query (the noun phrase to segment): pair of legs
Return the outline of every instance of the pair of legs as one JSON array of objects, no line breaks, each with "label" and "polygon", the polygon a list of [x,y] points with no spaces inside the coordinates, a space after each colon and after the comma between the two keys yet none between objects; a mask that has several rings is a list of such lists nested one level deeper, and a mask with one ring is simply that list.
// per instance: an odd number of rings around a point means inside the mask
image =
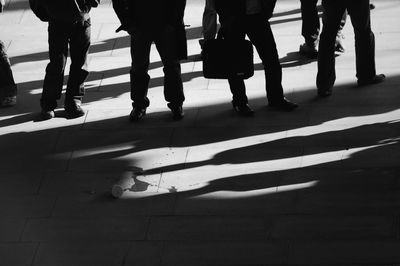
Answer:
[{"label": "pair of legs", "polygon": [[[300,0],[301,4],[302,26],[302,36],[304,37],[305,43],[300,49],[300,52],[304,51],[305,54],[307,54],[307,50],[315,53],[318,45],[319,36],[321,27],[320,20],[318,12],[318,5],[317,7],[318,0]],[[341,32],[346,22],[347,16],[346,9],[342,14],[338,32],[336,39],[336,49],[342,52],[345,51],[341,43],[341,38],[343,38]]]},{"label": "pair of legs", "polygon": [[87,62],[87,57],[90,44],[90,21],[74,23],[54,22],[49,22],[48,32],[49,52],[50,63],[46,66],[46,74],[44,80],[42,97],[41,98],[41,107],[44,112],[53,111],[57,106],[57,100],[61,98],[66,63],[69,50],[71,63],[65,98],[65,110],[74,112],[79,105],[84,95],[84,82],[88,75]]},{"label": "pair of legs", "polygon": [[217,13],[215,7],[215,0],[205,0],[205,6],[202,19],[202,32],[204,40],[214,39],[216,37],[217,31]]},{"label": "pair of legs", "polygon": [[381,81],[376,75],[375,62],[375,38],[371,29],[369,0],[338,0],[334,1],[324,0],[322,2],[324,9],[324,25],[319,44],[318,64],[317,85],[318,91],[321,96],[329,96],[336,79],[335,64],[335,38],[340,26],[342,13],[347,9],[354,29],[355,37],[356,63],[356,76],[360,85],[365,85],[382,81],[384,74]]},{"label": "pair of legs", "polygon": [[7,107],[15,105],[16,103],[17,87],[14,80],[9,59],[5,51],[4,43],[0,41],[0,107]]},{"label": "pair of legs", "polygon": [[[131,35],[131,51],[132,65],[130,73],[131,83],[131,95],[133,110],[131,114],[131,120],[138,120],[144,115],[145,109],[149,106],[150,102],[147,96],[150,77],[148,71],[150,62],[149,60],[151,45],[154,42],[159,53],[164,67],[164,97],[173,112],[180,108],[182,112],[182,105],[185,100],[181,75],[181,68],[178,53],[178,43],[177,38],[174,38],[176,29],[171,26],[165,26],[161,29],[151,30],[139,30]],[[134,112],[142,112],[142,114]]]},{"label": "pair of legs", "polygon": [[[283,94],[282,79],[282,67],[281,67],[274,37],[270,24],[263,14],[256,14],[243,16],[243,19],[237,19],[233,24],[225,25],[223,21],[222,23],[224,38],[231,40],[244,39],[246,34],[256,48],[264,66],[266,85],[266,92],[268,101],[270,106],[275,106],[282,109],[286,109],[284,105],[291,102],[286,101]],[[232,75],[228,80],[233,97],[232,103],[234,107],[246,106],[248,102],[244,80],[240,76]],[[296,108],[294,105],[290,107],[287,110]]]}]

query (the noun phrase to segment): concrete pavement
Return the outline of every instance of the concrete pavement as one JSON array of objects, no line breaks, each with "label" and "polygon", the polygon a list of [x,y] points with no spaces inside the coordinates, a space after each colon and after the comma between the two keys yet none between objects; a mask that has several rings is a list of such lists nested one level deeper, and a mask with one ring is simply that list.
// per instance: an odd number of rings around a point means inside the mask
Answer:
[{"label": "concrete pavement", "polygon": [[[83,118],[67,120],[59,108],[56,119],[38,122],[39,101],[47,58],[47,28],[29,11],[27,0],[8,0],[5,13],[0,15],[0,38],[7,46],[19,92],[17,106],[0,110],[0,265],[13,266],[138,265],[142,266],[263,265],[400,265],[400,170],[399,165],[400,109],[400,0],[375,0],[376,9],[372,11],[372,23],[376,38],[376,61],[378,73],[385,73],[388,79],[382,84],[361,88],[356,87],[353,33],[350,21],[344,28],[346,53],[337,57],[337,80],[332,97],[318,100],[315,87],[316,61],[303,59],[296,53],[301,42],[299,1],[291,0],[279,1],[272,22],[284,73],[283,80],[286,96],[301,106],[293,113],[274,112],[266,107],[263,72],[256,57],[257,69],[254,77],[246,81],[250,103],[257,113],[251,118],[238,117],[231,108],[231,97],[227,82],[222,80],[207,80],[202,77],[202,64],[198,61],[201,18],[203,0],[188,0],[185,21],[190,26],[187,30],[190,58],[182,64],[186,99],[184,121],[173,121],[163,97],[162,86],[162,64],[154,48],[151,57],[150,107],[144,120],[136,124],[129,123],[128,116],[131,108],[129,94],[129,37],[124,33],[114,33],[119,24],[108,0],[92,12],[93,44],[90,55],[90,73],[83,108],[88,112]],[[134,172],[137,167],[144,168],[144,174],[136,177],[135,185],[119,199],[113,199],[110,194],[111,186],[124,174]]]}]

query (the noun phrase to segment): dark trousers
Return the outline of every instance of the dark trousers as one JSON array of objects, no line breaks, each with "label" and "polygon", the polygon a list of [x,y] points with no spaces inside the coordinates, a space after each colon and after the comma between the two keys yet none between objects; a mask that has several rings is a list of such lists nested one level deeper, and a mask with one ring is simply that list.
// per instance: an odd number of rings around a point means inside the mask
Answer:
[{"label": "dark trousers", "polygon": [[43,91],[41,101],[42,108],[48,110],[54,110],[57,106],[57,101],[61,96],[64,78],[64,73],[69,50],[71,63],[66,91],[65,101],[65,105],[71,104],[74,101],[81,100],[84,94],[84,82],[88,75],[87,60],[88,51],[90,46],[90,34],[91,32],[90,21],[74,23],[49,22],[48,32],[49,54],[50,61],[46,68],[46,73],[43,86]]},{"label": "dark trousers", "polygon": [[216,37],[217,31],[217,13],[215,7],[215,0],[206,0],[205,6],[202,19],[202,31],[204,39],[205,40],[213,39]]},{"label": "dark trousers", "polygon": [[337,32],[339,28],[341,17],[346,8],[348,12],[354,29],[355,37],[356,63],[356,75],[358,79],[368,79],[376,75],[375,64],[375,40],[373,32],[371,30],[369,0],[326,0],[322,2],[324,9],[324,25],[319,44],[318,64],[317,85],[318,89],[329,89],[333,87],[336,78],[335,67],[335,40]]},{"label": "dark trousers", "polygon": [[4,45],[0,40],[0,99],[2,99],[5,97],[9,97],[16,96],[17,94],[17,87],[14,80],[10,64],[10,62],[5,51],[5,49]]},{"label": "dark trousers", "polygon": [[[246,34],[256,49],[262,61],[264,67],[266,84],[266,89],[267,97],[269,102],[280,102],[283,98],[283,89],[281,84],[282,80],[282,67],[281,67],[274,37],[269,23],[266,19],[264,15],[258,14],[242,16],[243,18],[230,25],[223,25],[224,21],[221,21],[224,34],[224,38],[233,40],[238,39],[244,39]],[[238,76],[233,76],[228,79],[233,98],[232,105],[240,105],[245,104],[248,102],[244,80]]]},{"label": "dark trousers", "polygon": [[181,76],[181,68],[178,53],[178,44],[176,36],[176,30],[171,26],[167,26],[163,29],[157,30],[138,30],[131,35],[131,47],[132,67],[130,72],[131,82],[131,98],[133,102],[133,107],[147,108],[150,103],[147,96],[150,77],[148,74],[149,65],[150,63],[149,59],[151,44],[154,42],[159,53],[164,67],[163,69],[164,75],[164,97],[166,101],[174,105],[182,105],[185,99],[183,89],[183,84]]},{"label": "dark trousers", "polygon": [[[317,7],[318,0],[300,0],[301,4],[302,26],[302,35],[305,39],[305,43],[311,46],[316,45],[318,41],[321,26],[318,11],[318,5]],[[344,27],[347,17],[347,12],[345,11],[342,16],[340,24],[340,31]]]}]

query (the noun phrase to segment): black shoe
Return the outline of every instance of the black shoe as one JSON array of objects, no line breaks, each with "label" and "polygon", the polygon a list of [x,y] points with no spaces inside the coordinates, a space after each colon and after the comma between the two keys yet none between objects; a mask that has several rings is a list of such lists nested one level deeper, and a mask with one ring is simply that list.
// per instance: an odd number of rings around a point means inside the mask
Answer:
[{"label": "black shoe", "polygon": [[305,56],[311,59],[313,59],[317,58],[318,54],[318,52],[316,46],[317,45],[310,45],[307,43],[302,43],[299,48],[299,52],[300,54]]},{"label": "black shoe", "polygon": [[42,120],[47,120],[51,119],[55,117],[55,114],[54,110],[48,110],[42,109],[40,113],[40,116]]},{"label": "black shoe", "polygon": [[285,98],[284,98],[281,100],[276,102],[274,101],[269,103],[269,107],[273,108],[280,111],[292,111],[298,107],[299,106],[295,103],[291,102]]},{"label": "black shoe", "polygon": [[184,111],[183,110],[182,105],[176,105],[169,103],[167,106],[169,107],[172,113],[174,121],[175,120],[179,120],[183,119],[184,115]]},{"label": "black shoe", "polygon": [[254,115],[254,111],[250,108],[248,104],[243,104],[239,105],[233,105],[234,110],[239,114],[245,116],[250,116]]},{"label": "black shoe", "polygon": [[133,108],[129,116],[130,121],[132,122],[136,122],[140,120],[145,116],[146,112],[146,108],[133,107]]},{"label": "black shoe", "polygon": [[66,114],[67,118],[76,118],[81,117],[85,115],[85,111],[80,107],[82,106],[75,104],[71,104],[73,105],[67,105],[64,107]]},{"label": "black shoe", "polygon": [[332,88],[328,88],[330,89],[318,89],[317,92],[318,96],[321,97],[328,97],[332,95]]},{"label": "black shoe", "polygon": [[367,79],[358,79],[357,83],[359,87],[360,86],[365,86],[380,83],[384,81],[386,77],[384,74],[378,74],[380,75],[375,75],[374,77]]}]

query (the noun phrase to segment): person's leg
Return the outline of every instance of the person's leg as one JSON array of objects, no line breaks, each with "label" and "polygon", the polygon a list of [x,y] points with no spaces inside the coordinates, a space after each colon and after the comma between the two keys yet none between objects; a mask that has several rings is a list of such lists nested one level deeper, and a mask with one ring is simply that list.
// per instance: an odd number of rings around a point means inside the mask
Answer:
[{"label": "person's leg", "polygon": [[375,38],[371,28],[370,15],[369,0],[358,0],[356,1],[352,0],[347,2],[349,13],[354,30],[355,36],[356,64],[357,77],[360,82],[367,81],[372,79],[376,76],[375,59]]},{"label": "person's leg", "polygon": [[256,48],[264,66],[266,82],[266,90],[267,94],[268,102],[277,102],[283,100],[282,75],[282,67],[281,67],[275,41],[269,22],[264,20],[262,16],[254,15],[252,16],[247,16],[246,30],[250,40]]},{"label": "person's leg", "polygon": [[178,48],[177,39],[170,36],[176,36],[175,32],[175,28],[171,26],[167,26],[159,33],[155,40],[156,47],[159,53],[164,66],[163,70],[164,72],[164,95],[165,99],[168,103],[169,108],[173,111],[174,118],[179,119],[183,117],[182,105],[185,99],[184,95],[182,78],[181,77],[181,68],[178,56]]},{"label": "person's leg", "polygon": [[335,43],[336,37],[339,27],[342,15],[346,8],[343,0],[332,1],[328,0],[323,0],[322,2],[323,8],[324,6],[323,27],[322,32],[320,37],[318,57],[318,63],[317,84],[318,92],[320,96],[329,96],[330,94],[336,78],[335,69]]},{"label": "person's leg", "polygon": [[202,19],[202,32],[204,40],[214,39],[216,37],[217,29],[217,14],[215,8],[215,0],[205,0],[205,6]]},{"label": "person's leg", "polygon": [[306,44],[312,46],[316,46],[318,40],[320,29],[320,21],[318,13],[317,4],[318,0],[300,0],[301,4],[302,27],[302,35],[304,38]]},{"label": "person's leg", "polygon": [[10,62],[6,53],[4,45],[0,40],[0,107],[7,107],[15,105],[16,103],[17,87],[14,80],[11,68]]},{"label": "person's leg", "polygon": [[131,35],[131,56],[132,62],[130,74],[131,86],[131,100],[133,101],[132,106],[139,108],[147,108],[149,105],[149,100],[147,97],[148,88],[150,77],[148,74],[149,62],[149,58],[152,40],[148,35],[138,31],[133,35]]},{"label": "person's leg", "polygon": [[[40,99],[42,110],[45,111],[53,111],[57,106],[57,101],[61,96],[63,84],[65,67],[68,54],[68,37],[70,29],[66,24],[50,22],[48,29],[49,57],[50,61],[46,68],[46,72],[43,85],[43,90],[41,100]],[[52,116],[49,114],[49,118]]]},{"label": "person's leg", "polygon": [[[233,73],[233,74],[228,77],[228,81],[232,95],[232,104],[235,110],[241,113],[246,115],[248,114],[252,114],[252,111],[247,112],[243,112],[240,110],[252,110],[247,107],[248,99],[246,93],[246,89],[245,84],[243,78]],[[231,43],[235,43],[237,41],[243,40],[245,37],[245,31],[244,22],[242,19],[238,19],[231,24],[225,24],[224,20],[221,21],[221,29],[223,30],[224,38]]]},{"label": "person's leg", "polygon": [[347,20],[347,11],[346,9],[344,13],[343,13],[339,28],[336,38],[335,47],[335,51],[338,52],[343,53],[345,52],[345,48],[343,42],[344,36],[343,32],[342,32]]},{"label": "person's leg", "polygon": [[[77,109],[80,109],[80,105],[82,98],[84,95],[84,82],[89,74],[87,64],[87,57],[90,45],[91,40],[90,36],[91,32],[90,20],[85,22],[74,25],[70,37],[70,51],[71,63],[69,77],[67,85],[65,101],[65,108],[67,111],[76,112]],[[77,115],[82,115],[84,111],[78,110]]]},{"label": "person's leg", "polygon": [[279,57],[274,37],[269,22],[265,20],[262,15],[254,15],[250,16],[247,16],[246,25],[246,31],[250,40],[256,48],[259,55],[262,61],[264,68],[266,84],[266,92],[269,106],[284,111],[290,111],[296,108],[297,104],[292,103],[284,98],[282,83],[282,68],[280,64]]}]

